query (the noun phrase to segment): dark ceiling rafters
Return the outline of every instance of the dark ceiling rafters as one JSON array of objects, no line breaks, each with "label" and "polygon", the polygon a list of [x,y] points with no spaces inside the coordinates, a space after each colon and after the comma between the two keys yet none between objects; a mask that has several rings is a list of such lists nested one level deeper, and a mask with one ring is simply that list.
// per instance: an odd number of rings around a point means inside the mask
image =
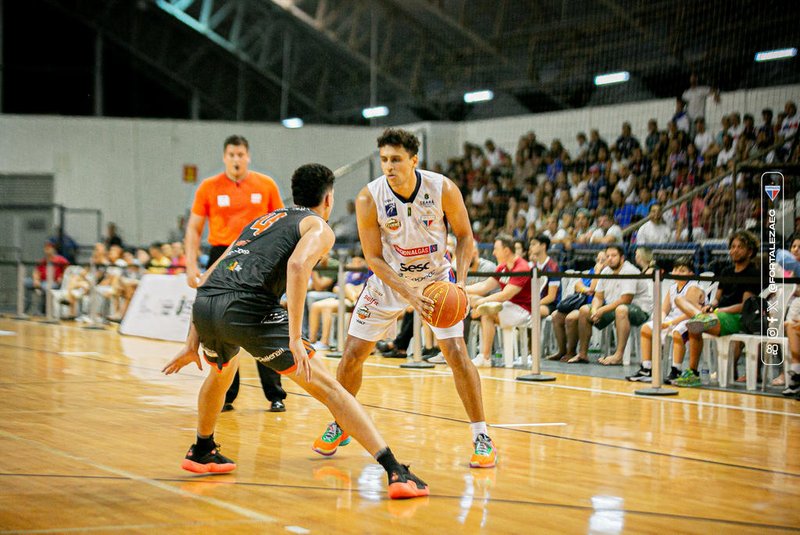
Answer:
[{"label": "dark ceiling rafters", "polygon": [[[628,70],[639,83],[636,98],[661,98],[681,93],[691,70],[698,69],[704,81],[721,84],[723,89],[797,81],[800,76],[754,66],[750,47],[794,40],[791,30],[775,21],[797,19],[800,3],[772,1],[731,5],[727,0],[711,0],[692,6],[668,0],[441,0],[44,0],[49,5],[90,27],[146,67],[145,72],[175,94],[199,103],[204,117],[234,120],[276,121],[286,112],[310,122],[364,124],[359,112],[371,102],[371,69],[378,75],[375,103],[406,111],[403,118],[463,120],[479,109],[518,110],[507,100],[480,108],[462,103],[463,92],[486,88],[511,97],[532,112],[585,106],[604,90],[592,84],[593,75],[614,70]],[[284,68],[286,42],[291,42],[288,70]],[[372,43],[371,28],[374,20],[378,40]],[[282,100],[282,90],[288,91],[288,100]]]}]

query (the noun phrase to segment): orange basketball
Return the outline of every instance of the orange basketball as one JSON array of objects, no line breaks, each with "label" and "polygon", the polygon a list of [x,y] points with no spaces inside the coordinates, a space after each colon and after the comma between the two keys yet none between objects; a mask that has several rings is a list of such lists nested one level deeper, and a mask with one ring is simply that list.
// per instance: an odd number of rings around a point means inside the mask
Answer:
[{"label": "orange basketball", "polygon": [[441,328],[447,328],[455,325],[464,318],[468,305],[467,297],[464,291],[454,284],[449,282],[441,281],[437,281],[427,286],[423,291],[423,295],[434,301],[434,309],[430,323],[433,326]]}]

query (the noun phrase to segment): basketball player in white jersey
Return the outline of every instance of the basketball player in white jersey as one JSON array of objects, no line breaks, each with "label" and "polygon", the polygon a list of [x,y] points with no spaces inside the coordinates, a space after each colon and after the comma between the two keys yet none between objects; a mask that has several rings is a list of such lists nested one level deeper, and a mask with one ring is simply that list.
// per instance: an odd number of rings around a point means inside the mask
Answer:
[{"label": "basketball player in white jersey", "polygon": [[[423,289],[432,282],[451,280],[452,272],[446,253],[448,224],[456,238],[456,284],[463,290],[474,244],[469,218],[461,193],[452,181],[440,174],[417,169],[419,141],[412,133],[399,129],[387,129],[378,139],[381,165],[384,175],[370,182],[356,197],[356,209],[359,235],[364,256],[372,272],[355,307],[337,374],[338,381],[355,397],[361,386],[364,360],[371,354],[377,341],[391,335],[397,319],[409,304],[427,321],[433,309],[433,301],[422,295]],[[453,371],[457,391],[469,417],[474,449],[470,462],[471,467],[490,468],[496,465],[496,448],[487,433],[483,407],[479,374],[469,358],[463,336],[463,326],[460,322],[451,328],[431,327],[446,361]],[[333,455],[339,446],[349,444],[349,436],[334,421],[314,443],[313,449],[323,455]]]},{"label": "basketball player in white jersey", "polygon": [[[653,334],[654,320],[649,321],[642,326],[641,333],[642,363],[640,369],[633,375],[625,377],[628,381],[641,382],[652,382],[652,350],[653,338],[658,343],[664,343],[665,336],[671,336],[673,340],[672,358],[673,362],[670,373],[664,382],[670,385],[681,376],[681,367],[683,363],[689,333],[687,325],[693,314],[683,311],[681,305],[681,299],[699,308],[703,306],[705,299],[705,292],[696,280],[677,280],[669,286],[661,306],[661,336],[656,338]],[[674,261],[671,275],[694,275],[692,258],[683,255]]]}]

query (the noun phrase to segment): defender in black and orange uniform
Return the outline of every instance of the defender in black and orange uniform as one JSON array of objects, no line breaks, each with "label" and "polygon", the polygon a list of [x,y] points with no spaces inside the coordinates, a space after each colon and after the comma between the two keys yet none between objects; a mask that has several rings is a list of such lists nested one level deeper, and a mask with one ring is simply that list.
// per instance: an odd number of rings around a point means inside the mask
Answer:
[{"label": "defender in black and orange uniform", "polygon": [[[199,278],[197,255],[205,221],[209,222],[208,240],[211,246],[208,265],[213,265],[236,239],[248,223],[257,217],[284,207],[278,188],[273,179],[265,175],[249,170],[250,159],[249,144],[246,138],[234,135],[227,138],[224,143],[223,160],[226,171],[204,180],[196,192],[185,234],[186,270],[188,285],[196,289]],[[284,400],[287,396],[281,385],[280,377],[269,368],[258,364],[257,369],[265,397],[271,402],[271,412],[285,412]],[[226,395],[223,411],[233,410],[233,403],[238,396],[240,381],[237,373]]]},{"label": "defender in black and orange uniform", "polygon": [[[201,345],[206,360],[212,365],[198,396],[197,441],[189,450],[182,464],[183,469],[197,473],[223,473],[235,470],[235,462],[221,454],[213,436],[216,423],[226,392],[238,367],[238,352],[243,347],[260,362],[279,373],[296,372],[290,377],[314,397],[324,403],[354,438],[360,442],[388,472],[390,498],[410,498],[429,494],[428,486],[397,461],[360,404],[348,393],[319,360],[313,359],[314,351],[301,334],[307,283],[314,265],[332,248],[335,238],[327,222],[333,203],[333,172],[317,163],[298,168],[292,178],[292,190],[296,207],[274,211],[251,222],[215,264],[201,277],[193,310],[193,320],[185,348],[162,370],[168,375],[193,362],[202,370],[199,352]],[[287,310],[280,309],[279,298],[285,292],[287,296]]]}]

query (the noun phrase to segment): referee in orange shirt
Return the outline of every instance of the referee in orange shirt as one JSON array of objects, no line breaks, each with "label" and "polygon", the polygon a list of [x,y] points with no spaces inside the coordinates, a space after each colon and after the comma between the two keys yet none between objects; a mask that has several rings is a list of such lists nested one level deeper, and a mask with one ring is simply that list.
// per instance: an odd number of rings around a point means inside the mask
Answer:
[{"label": "referee in orange shirt", "polygon": [[[190,287],[196,288],[200,272],[198,266],[198,255],[205,219],[209,220],[209,233],[208,240],[211,246],[208,265],[212,265],[239,235],[245,226],[259,216],[284,207],[276,183],[268,176],[249,170],[250,157],[248,141],[242,136],[234,135],[225,139],[223,157],[225,172],[203,180],[196,193],[185,235],[185,247],[187,280]],[[256,363],[265,397],[271,402],[271,412],[285,412],[284,401],[286,394],[281,385],[280,376],[270,368]],[[240,379],[238,370],[226,395],[223,411],[233,410],[233,401],[238,397]]]}]

